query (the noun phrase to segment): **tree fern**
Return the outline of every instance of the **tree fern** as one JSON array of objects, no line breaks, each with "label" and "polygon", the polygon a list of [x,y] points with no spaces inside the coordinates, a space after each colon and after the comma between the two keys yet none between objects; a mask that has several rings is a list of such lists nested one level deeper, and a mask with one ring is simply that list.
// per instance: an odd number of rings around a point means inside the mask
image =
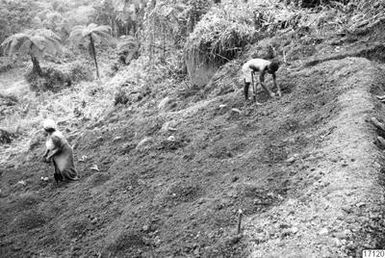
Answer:
[{"label": "tree fern", "polygon": [[38,29],[36,30],[28,30],[24,32],[12,35],[5,39],[1,45],[3,49],[5,54],[12,55],[17,54],[22,57],[29,55],[33,64],[33,71],[41,75],[42,71],[38,60],[42,58],[47,55],[56,55],[62,51],[62,49],[60,41],[60,37],[53,32],[49,30],[45,29]]},{"label": "tree fern", "polygon": [[99,42],[107,43],[111,43],[112,39],[113,39],[110,34],[111,30],[110,26],[103,25],[99,26],[96,24],[92,23],[87,26],[81,25],[74,26],[69,37],[70,41],[80,43],[85,40],[88,40],[89,42],[90,53],[94,60],[96,68],[96,74],[98,78],[100,78],[97,60],[96,56],[95,43],[101,43]]}]

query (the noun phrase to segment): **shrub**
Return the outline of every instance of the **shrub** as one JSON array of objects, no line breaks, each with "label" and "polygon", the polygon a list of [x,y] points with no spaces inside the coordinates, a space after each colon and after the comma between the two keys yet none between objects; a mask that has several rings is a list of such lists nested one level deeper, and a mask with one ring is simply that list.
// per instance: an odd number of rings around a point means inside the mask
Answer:
[{"label": "shrub", "polygon": [[123,39],[117,46],[117,50],[116,50],[119,61],[121,63],[125,65],[129,65],[132,60],[138,58],[140,54],[139,50],[140,46],[138,40],[131,36],[127,36],[123,38]]},{"label": "shrub", "polygon": [[1,94],[0,92],[0,106],[14,106],[19,103],[19,102],[18,98],[14,95],[9,95]]},{"label": "shrub", "polygon": [[71,81],[75,83],[81,81],[91,81],[93,78],[91,67],[86,63],[79,61],[72,62],[74,63],[69,64],[68,73],[71,80]]},{"label": "shrub", "polygon": [[120,70],[122,66],[119,61],[114,61],[109,67],[107,71],[106,70],[106,74],[108,77],[112,77],[116,75],[119,70]]},{"label": "shrub", "polygon": [[114,100],[114,104],[115,106],[119,104],[123,104],[124,105],[128,103],[129,101],[130,100],[128,95],[129,95],[127,91],[121,88],[120,88],[116,94],[115,93]]},{"label": "shrub", "polygon": [[63,89],[70,86],[74,83],[85,80],[92,80],[93,78],[91,68],[87,64],[80,61],[75,61],[75,62],[68,64],[57,66],[50,66],[42,68],[42,75],[40,76],[32,70],[28,71],[25,77],[30,86],[31,91],[47,91],[58,92]]},{"label": "shrub", "polygon": [[14,63],[11,58],[5,57],[0,57],[0,73],[5,72],[13,68],[14,67]]},{"label": "shrub", "polygon": [[7,144],[11,143],[13,137],[14,139],[15,135],[16,134],[14,134],[2,129],[0,129],[0,144]]},{"label": "shrub", "polygon": [[224,15],[220,15],[212,13],[209,13],[199,22],[194,31],[190,36],[185,46],[185,51],[188,56],[193,56],[207,63],[223,64],[230,60],[234,59],[243,49],[246,45],[255,41],[256,35],[254,28],[250,25],[242,22],[229,19]]},{"label": "shrub", "polygon": [[30,89],[33,91],[48,91],[57,92],[64,88],[71,86],[72,83],[68,74],[66,74],[59,70],[53,67],[46,67],[42,69],[42,75],[40,76],[35,72],[31,69],[25,76],[26,80],[30,85]]}]

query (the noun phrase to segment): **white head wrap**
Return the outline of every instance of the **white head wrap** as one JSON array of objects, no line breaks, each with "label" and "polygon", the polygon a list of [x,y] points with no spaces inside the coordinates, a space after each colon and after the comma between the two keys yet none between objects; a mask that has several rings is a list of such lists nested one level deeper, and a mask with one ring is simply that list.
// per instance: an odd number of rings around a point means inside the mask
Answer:
[{"label": "white head wrap", "polygon": [[50,119],[47,119],[43,121],[43,129],[47,130],[48,129],[56,129],[56,124],[54,120]]}]

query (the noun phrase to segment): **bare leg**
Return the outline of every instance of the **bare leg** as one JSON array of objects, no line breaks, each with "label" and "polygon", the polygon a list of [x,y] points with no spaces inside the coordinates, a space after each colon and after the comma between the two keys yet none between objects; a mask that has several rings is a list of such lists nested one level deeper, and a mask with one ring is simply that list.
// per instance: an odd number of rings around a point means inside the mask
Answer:
[{"label": "bare leg", "polygon": [[262,105],[262,104],[258,102],[256,96],[257,98],[257,84],[255,82],[254,78],[254,74],[255,73],[251,72],[252,85],[253,89],[253,100],[256,104],[257,105]]},{"label": "bare leg", "polygon": [[249,82],[245,82],[244,87],[244,94],[246,102],[248,99],[248,93],[250,85],[250,83]]},{"label": "bare leg", "polygon": [[253,93],[253,99],[255,103],[256,101],[256,89],[254,77],[254,73],[252,70],[250,76],[252,85]]},{"label": "bare leg", "polygon": [[260,76],[259,77],[259,81],[263,89],[268,93],[270,97],[274,97],[276,95],[271,91],[270,90],[270,89],[266,87],[266,85],[264,83],[264,78],[265,72],[261,72]]},{"label": "bare leg", "polygon": [[52,159],[54,166],[55,170],[54,174],[54,178],[56,182],[57,186],[59,183],[59,181],[63,181],[63,177],[58,168],[56,163],[54,159]]},{"label": "bare leg", "polygon": [[277,89],[277,94],[280,98],[282,95],[281,89],[280,87],[277,83],[276,81],[276,77],[275,73],[273,74],[272,75],[273,79],[273,83],[274,85]]},{"label": "bare leg", "polygon": [[257,94],[257,85],[254,81],[253,83],[253,98],[254,102],[257,102],[256,98]]}]

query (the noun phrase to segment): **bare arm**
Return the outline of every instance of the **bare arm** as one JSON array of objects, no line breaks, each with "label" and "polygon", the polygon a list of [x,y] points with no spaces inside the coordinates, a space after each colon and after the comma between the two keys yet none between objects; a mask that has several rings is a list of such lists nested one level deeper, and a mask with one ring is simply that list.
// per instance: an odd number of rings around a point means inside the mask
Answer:
[{"label": "bare arm", "polygon": [[270,92],[270,88],[269,90],[264,83],[264,78],[266,71],[264,68],[263,72],[262,70],[259,77],[259,81],[264,90],[268,93],[270,97],[274,97],[275,95],[271,90]]},{"label": "bare arm", "polygon": [[48,156],[49,150],[50,149],[46,149],[45,154],[44,152],[43,158],[46,158],[47,154]]},{"label": "bare arm", "polygon": [[47,150],[46,155],[46,161],[48,161],[49,162],[52,157],[62,150],[63,144],[62,139],[61,141],[60,137],[54,136],[53,135],[51,139],[54,145],[54,148],[50,150]]},{"label": "bare arm", "polygon": [[50,150],[48,149],[46,149],[45,153],[44,153],[42,161],[44,162],[48,162],[47,158],[46,158]]},{"label": "bare arm", "polygon": [[49,162],[52,157],[60,151],[60,149],[58,148],[54,148],[56,149],[51,150],[50,154],[46,157],[46,161]]}]

